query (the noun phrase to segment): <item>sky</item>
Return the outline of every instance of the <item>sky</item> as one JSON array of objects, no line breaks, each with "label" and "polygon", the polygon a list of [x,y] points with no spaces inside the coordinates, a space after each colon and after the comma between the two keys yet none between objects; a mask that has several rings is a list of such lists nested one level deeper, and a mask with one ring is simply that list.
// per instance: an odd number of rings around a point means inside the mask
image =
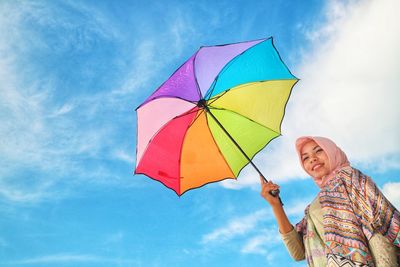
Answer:
[{"label": "sky", "polygon": [[2,0],[0,4],[0,266],[218,266],[306,266],[305,262],[293,262],[281,241],[270,207],[261,197],[258,174],[250,167],[246,167],[236,180],[227,180],[190,191],[179,197],[160,183],[141,175],[133,175],[136,158],[136,108],[201,46],[231,43],[273,36],[275,45],[288,68],[300,80],[291,93],[282,127],[282,134],[256,156],[254,161],[264,175],[281,186],[281,196],[292,224],[302,219],[304,209],[317,194],[318,189],[300,167],[294,148],[294,140],[300,135],[318,135],[330,137],[345,151],[352,165],[372,177],[382,191],[396,207],[400,207],[400,90],[400,32],[397,27],[399,0],[341,1],[300,0],[160,1],[20,1]]}]

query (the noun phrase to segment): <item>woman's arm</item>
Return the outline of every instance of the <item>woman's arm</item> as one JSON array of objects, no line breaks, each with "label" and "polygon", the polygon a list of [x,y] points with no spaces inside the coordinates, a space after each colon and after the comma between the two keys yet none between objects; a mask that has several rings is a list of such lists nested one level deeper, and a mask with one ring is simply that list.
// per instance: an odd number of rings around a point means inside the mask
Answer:
[{"label": "woman's arm", "polygon": [[277,222],[279,230],[281,234],[282,239],[289,253],[294,260],[299,261],[305,259],[305,250],[302,238],[299,234],[294,228],[290,222],[284,210],[278,195],[274,197],[270,193],[270,191],[279,189],[279,186],[271,182],[266,182],[263,177],[260,177],[261,181],[261,195],[271,206]]},{"label": "woman's arm", "polygon": [[279,186],[271,182],[266,182],[263,177],[260,177],[261,183],[261,195],[271,206],[274,214],[281,234],[285,234],[289,232],[293,229],[293,227],[288,218],[279,199],[279,196],[274,196],[270,194],[270,191],[279,189]]}]

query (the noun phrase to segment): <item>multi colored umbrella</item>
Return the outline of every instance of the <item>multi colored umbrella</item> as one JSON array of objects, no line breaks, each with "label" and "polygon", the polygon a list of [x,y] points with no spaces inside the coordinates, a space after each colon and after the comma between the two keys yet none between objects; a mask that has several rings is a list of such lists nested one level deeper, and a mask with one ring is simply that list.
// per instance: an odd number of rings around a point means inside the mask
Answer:
[{"label": "multi colored umbrella", "polygon": [[151,95],[137,109],[138,122],[137,157],[135,174],[144,174],[160,182],[180,195],[190,189],[197,188],[209,183],[223,180],[229,178],[236,179],[243,167],[250,163],[261,173],[250,160],[273,139],[280,136],[285,107],[293,87],[297,81],[283,62],[273,44],[272,38],[258,40],[217,46],[202,47],[180,67]]}]

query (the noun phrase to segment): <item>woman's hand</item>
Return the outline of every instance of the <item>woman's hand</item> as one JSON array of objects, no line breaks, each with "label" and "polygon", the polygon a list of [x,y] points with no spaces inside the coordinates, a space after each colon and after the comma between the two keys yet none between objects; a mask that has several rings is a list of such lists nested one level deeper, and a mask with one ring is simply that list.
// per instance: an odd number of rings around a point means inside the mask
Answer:
[{"label": "woman's hand", "polygon": [[271,191],[280,189],[278,185],[271,182],[272,181],[266,182],[266,180],[261,176],[260,175],[261,189],[261,196],[272,206],[278,205],[281,206],[281,201],[280,203],[279,195],[275,196],[271,195]]}]

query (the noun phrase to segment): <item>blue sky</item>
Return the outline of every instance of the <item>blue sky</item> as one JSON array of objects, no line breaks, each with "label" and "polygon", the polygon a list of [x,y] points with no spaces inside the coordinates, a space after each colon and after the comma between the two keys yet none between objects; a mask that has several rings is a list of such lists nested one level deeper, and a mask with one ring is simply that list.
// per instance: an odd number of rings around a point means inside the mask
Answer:
[{"label": "blue sky", "polygon": [[291,260],[280,240],[271,210],[259,195],[258,175],[250,168],[245,168],[237,181],[225,181],[188,192],[180,198],[159,183],[140,175],[134,176],[136,136],[136,115],[134,109],[202,45],[224,44],[273,36],[275,44],[286,64],[300,80],[293,91],[282,127],[283,135],[257,155],[255,161],[264,174],[281,185],[283,200],[291,221],[295,223],[301,218],[304,208],[316,196],[317,188],[299,167],[293,146],[296,137],[302,135],[322,135],[330,137],[346,152],[352,164],[374,178],[378,185],[396,206],[400,207],[400,112],[399,105],[400,33],[396,27],[399,2],[395,0],[343,1],[252,1],[5,1],[0,3],[0,266],[286,266],[305,266],[304,262],[296,263]]}]

